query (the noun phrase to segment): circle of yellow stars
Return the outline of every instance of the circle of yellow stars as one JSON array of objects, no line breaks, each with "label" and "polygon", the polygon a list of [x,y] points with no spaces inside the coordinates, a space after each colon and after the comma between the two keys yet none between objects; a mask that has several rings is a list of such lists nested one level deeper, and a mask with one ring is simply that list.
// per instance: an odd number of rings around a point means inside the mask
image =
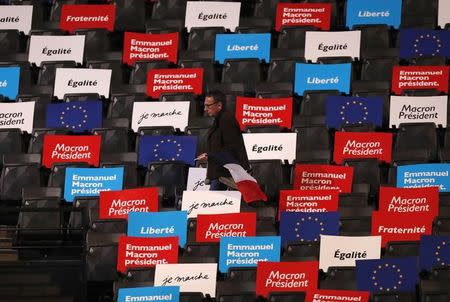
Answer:
[{"label": "circle of yellow stars", "polygon": [[[67,106],[64,111],[60,111],[60,121],[61,125],[65,127],[65,128],[72,129],[80,128],[87,123],[88,114],[87,110],[82,108],[82,106],[73,105],[71,106]],[[71,124],[65,121],[66,113],[71,113],[69,112],[77,110],[83,115],[83,119],[80,121],[82,122],[77,125],[69,125]]]},{"label": "circle of yellow stars", "polygon": [[[166,139],[161,139],[159,143],[155,144],[154,147],[153,151],[154,153],[154,157],[157,158],[159,157],[159,161],[174,161],[178,158],[180,157],[182,151],[182,147],[180,143],[178,143],[175,139],[171,139],[170,138]],[[172,143],[175,147],[176,154],[175,157],[168,158],[164,158],[160,157],[158,152],[160,147],[164,144],[166,144],[167,143]]]},{"label": "circle of yellow stars", "polygon": [[[324,224],[324,223],[317,218],[314,218],[314,219],[310,216],[308,216],[307,219],[303,218],[299,219],[301,220],[301,222],[309,221],[309,222],[313,221],[319,225],[320,227],[320,232],[321,232],[325,231]],[[296,228],[294,228],[294,229],[296,233],[296,237],[299,238],[300,236],[297,232],[299,231],[301,223],[299,222],[296,223]],[[305,241],[304,238],[301,238],[300,241],[303,242]],[[318,238],[314,238],[314,241],[318,241]]]},{"label": "circle of yellow stars", "polygon": [[436,35],[426,34],[422,34],[416,39],[415,40],[413,46],[414,52],[420,56],[421,56],[425,55],[423,53],[419,51],[420,47],[420,43],[425,39],[430,40],[430,39],[435,42],[436,46],[435,50],[429,55],[433,56],[438,55],[440,52],[440,48],[442,47],[441,40]]},{"label": "circle of yellow stars", "polygon": [[356,123],[360,124],[364,123],[362,122],[367,120],[367,116],[369,115],[369,112],[367,107],[363,102],[354,100],[355,101],[348,101],[343,105],[341,106],[340,117],[341,115],[341,120],[345,122],[345,124],[350,124],[345,115],[345,111],[351,106],[356,106],[360,107],[363,111],[363,115],[361,119]]},{"label": "circle of yellow stars", "polygon": [[445,266],[450,265],[450,263],[446,263],[445,260],[441,254],[442,250],[447,249],[450,247],[450,241],[446,242],[447,241],[443,241],[437,245],[436,248],[435,257],[436,255],[436,260],[440,266]]},{"label": "circle of yellow stars", "polygon": [[[396,267],[398,266],[394,264],[386,264],[382,265],[378,265],[376,269],[373,270],[371,278],[373,282],[373,286],[377,286],[380,291],[386,291],[397,290],[400,285],[401,287],[401,285],[403,281],[403,275],[400,268]],[[389,267],[394,270],[394,272],[398,274],[398,281],[391,287],[387,287],[383,286],[377,278],[377,275],[379,271],[384,269],[388,269]]]}]

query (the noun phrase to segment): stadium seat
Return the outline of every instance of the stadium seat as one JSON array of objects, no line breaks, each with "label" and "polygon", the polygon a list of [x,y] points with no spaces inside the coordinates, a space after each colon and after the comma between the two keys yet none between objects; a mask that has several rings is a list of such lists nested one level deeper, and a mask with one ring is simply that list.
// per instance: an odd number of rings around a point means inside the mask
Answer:
[{"label": "stadium seat", "polygon": [[164,204],[171,205],[173,206],[178,199],[178,197],[181,197],[183,190],[185,190],[187,181],[188,167],[185,163],[181,162],[171,162],[165,162],[151,163],[149,164],[146,172],[144,185],[145,187],[152,186],[160,186],[164,188],[164,193],[163,200]]},{"label": "stadium seat", "polygon": [[159,0],[161,1],[156,1],[154,5],[153,5],[151,18],[156,20],[173,19],[183,19],[185,15],[186,7],[186,1],[180,0],[171,0],[163,1]]},{"label": "stadium seat", "polygon": [[277,60],[273,59],[270,61],[267,78],[267,82],[273,83],[284,82],[293,82],[295,73],[295,63],[299,63],[301,62],[298,60],[286,59],[282,60],[282,59]]},{"label": "stadium seat", "polygon": [[39,71],[37,82],[38,85],[53,85],[55,81],[56,69],[59,68],[75,68],[77,64],[73,61],[60,61],[56,62],[46,61],[47,62],[42,62]]},{"label": "stadium seat", "polygon": [[384,50],[391,47],[391,41],[390,30],[388,26],[384,24],[377,25],[357,25],[353,26],[353,30],[361,30],[361,49],[362,55],[367,51],[376,50],[374,49],[380,50]]},{"label": "stadium seat", "polygon": [[90,56],[88,60],[87,58],[86,64],[87,68],[94,69],[107,69],[112,70],[111,79],[111,85],[122,85],[126,83],[126,76],[124,70],[122,69],[122,65],[121,58],[119,59],[113,58],[109,58],[105,55],[100,55],[100,58],[96,59],[92,59],[94,56]]},{"label": "stadium seat", "polygon": [[[239,22],[239,26],[237,27],[236,28],[235,32],[238,33],[267,33],[271,31],[272,24],[271,20],[264,18],[241,18]],[[241,3],[242,7],[243,3]]]},{"label": "stadium seat", "polygon": [[187,50],[192,51],[214,51],[216,36],[217,34],[221,34],[226,32],[225,27],[192,27],[188,37],[188,41]]},{"label": "stadium seat", "polygon": [[59,164],[54,164],[50,170],[50,173],[48,179],[48,186],[51,187],[57,187],[64,188],[65,182],[65,172],[66,168],[70,167],[77,168],[85,168],[89,167],[87,163],[57,163]]},{"label": "stadium seat", "polygon": [[294,119],[294,125],[304,126],[321,125],[325,125],[326,121],[326,100],[327,96],[335,96],[340,95],[339,91],[335,90],[320,90],[318,91],[305,91],[303,95],[303,100],[301,104],[300,111],[300,115],[297,123]]},{"label": "stadium seat", "polygon": [[219,255],[219,245],[215,243],[191,243],[187,244],[183,253],[180,259],[180,263],[217,263]]},{"label": "stadium seat", "polygon": [[0,178],[0,200],[22,200],[22,188],[27,187],[41,187],[41,179],[39,169],[41,158],[40,154],[10,154],[3,156],[3,166]]},{"label": "stadium seat", "polygon": [[19,154],[23,152],[23,145],[24,143],[22,137],[22,133],[20,129],[10,128],[12,129],[0,129],[0,155],[11,154]]},{"label": "stadium seat", "polygon": [[289,244],[284,250],[282,257],[282,261],[305,261],[314,259],[318,260],[320,251],[320,244],[317,242],[300,242],[302,243]]},{"label": "stadium seat", "polygon": [[87,249],[85,266],[86,274],[86,280],[91,281],[114,281],[118,279],[118,275],[116,270],[118,238],[125,234],[117,233],[99,233],[91,231],[88,231],[86,235],[86,249]]},{"label": "stadium seat", "polygon": [[47,135],[63,135],[68,133],[68,131],[64,129],[42,128],[35,128],[32,133],[29,144],[28,149],[28,153],[42,153],[44,136]]},{"label": "stadium seat", "polygon": [[435,280],[450,280],[450,268],[447,266],[438,266],[433,268],[431,272],[430,279]]},{"label": "stadium seat", "polygon": [[18,30],[0,30],[0,54],[2,57],[19,52],[21,47],[21,39],[20,34]]},{"label": "stadium seat", "polygon": [[[395,138],[393,150],[393,161],[398,162],[412,160],[418,160],[423,162],[436,161],[438,154],[438,149],[436,127],[435,123],[401,123]],[[421,136],[420,140],[416,139]]]},{"label": "stadium seat", "polygon": [[314,31],[319,29],[311,26],[302,26],[300,27],[283,27],[280,32],[278,37],[278,41],[277,48],[280,49],[294,49],[299,51],[299,55],[303,55],[305,46],[305,36],[307,31]]},{"label": "stadium seat", "polygon": [[[200,111],[200,102],[197,100],[195,95],[190,93],[163,93],[162,95],[161,93],[159,100],[163,102],[189,102],[189,120],[201,116]],[[180,129],[181,131],[184,129]]]},{"label": "stadium seat", "polygon": [[108,153],[104,153],[102,152],[100,162],[100,167],[124,167],[124,176],[123,187],[129,189],[138,187],[141,183],[139,177],[137,169],[137,153],[120,153],[116,152]]},{"label": "stadium seat", "polygon": [[399,241],[397,242],[388,242],[386,246],[385,255],[385,257],[407,257],[411,256],[418,257],[419,255],[419,243],[416,241]]},{"label": "stadium seat", "polygon": [[439,216],[437,217],[436,217],[433,223],[433,232],[432,230],[433,235],[444,236],[449,236],[450,234],[450,217],[448,216]]},{"label": "stadium seat", "polygon": [[306,293],[304,292],[270,292],[268,296],[268,301],[273,302],[304,302],[306,298]]},{"label": "stadium seat", "polygon": [[446,297],[448,298],[450,294],[450,291],[448,287],[448,280],[420,280],[419,289],[420,292],[422,296],[428,296],[433,298],[434,299],[429,301],[440,301],[440,300],[444,301],[442,297]]},{"label": "stadium seat", "polygon": [[362,63],[361,80],[366,81],[382,81],[391,82],[393,66],[399,65],[399,59],[396,57],[375,57],[373,58],[363,58]]},{"label": "stadium seat", "polygon": [[254,5],[252,13],[251,12],[252,17],[261,18],[266,18],[274,20],[276,9],[277,4],[279,3],[286,2],[291,2],[288,0],[257,0]]},{"label": "stadium seat", "polygon": [[128,119],[121,118],[117,119],[105,120],[103,122],[103,127],[91,130],[94,135],[101,135],[101,151],[104,153],[110,152],[111,153],[121,153],[129,151],[129,140],[128,135],[129,123]]},{"label": "stadium seat", "polygon": [[331,159],[331,152],[332,144],[330,138],[329,133],[327,128],[323,126],[309,126],[305,127],[297,127],[292,130],[297,133],[296,162],[313,163],[330,163]]},{"label": "stadium seat", "polygon": [[446,65],[446,58],[443,56],[420,56],[418,57],[412,58],[410,61],[410,65],[417,66],[442,66]]},{"label": "stadium seat", "polygon": [[344,161],[344,165],[353,167],[353,186],[360,185],[360,184],[369,186],[369,192],[370,196],[375,198],[378,194],[380,184],[382,183],[381,176],[381,172],[378,160],[376,159],[348,159]]},{"label": "stadium seat", "polygon": [[161,69],[170,68],[170,62],[166,61],[135,61],[131,69],[129,84],[135,85],[139,85],[146,84],[148,71],[152,69]]},{"label": "stadium seat", "polygon": [[84,55],[86,59],[92,59],[96,58],[101,59],[103,54],[104,53],[111,50],[109,37],[107,29],[79,29],[74,31],[76,35],[85,35],[85,44]]},{"label": "stadium seat", "polygon": [[278,203],[279,190],[287,185],[285,178],[281,161],[277,160],[250,160],[251,173],[253,177],[257,180],[259,185],[261,185],[268,198],[268,201],[274,203]]},{"label": "stadium seat", "polygon": [[135,0],[114,0],[114,4],[116,5],[115,30],[118,31],[135,31],[137,32],[142,31],[145,27],[145,14],[146,10],[145,1]]},{"label": "stadium seat", "polygon": [[107,110],[107,118],[127,118],[128,120],[132,120],[133,103],[139,101],[145,101],[147,97],[145,94],[124,93],[111,94],[111,102],[109,102]]},{"label": "stadium seat", "polygon": [[207,150],[207,143],[208,131],[209,127],[201,127],[189,126],[185,128],[184,132],[188,135],[198,136],[197,137],[197,150],[196,154],[201,154],[206,152]]},{"label": "stadium seat", "polygon": [[217,83],[219,80],[219,73],[217,68],[215,67],[212,59],[203,59],[203,60],[191,58],[191,59],[187,58],[183,58],[179,60],[179,66],[182,68],[203,68],[203,90],[206,91],[206,88],[208,84]]},{"label": "stadium seat", "polygon": [[244,84],[245,93],[250,94],[254,93],[255,89],[257,83],[261,81],[263,77],[261,65],[257,59],[244,59],[240,60],[225,60],[223,67],[222,76],[222,83],[240,83]]},{"label": "stadium seat", "polygon": [[[350,217],[340,218],[340,236],[371,236],[371,216],[367,217],[358,217],[359,215],[354,217]],[[352,210],[352,207],[346,207],[340,209],[348,209]],[[367,207],[364,207],[365,211],[367,211]],[[348,214],[347,210],[346,213],[344,214]],[[355,209],[359,209],[358,207]]]}]

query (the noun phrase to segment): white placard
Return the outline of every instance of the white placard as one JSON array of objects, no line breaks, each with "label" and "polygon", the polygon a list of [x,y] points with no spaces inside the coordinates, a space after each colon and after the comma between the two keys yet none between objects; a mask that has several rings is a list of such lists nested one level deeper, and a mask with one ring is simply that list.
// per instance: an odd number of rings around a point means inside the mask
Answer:
[{"label": "white placard", "polygon": [[227,2],[205,1],[188,1],[187,3],[185,19],[185,26],[190,33],[191,27],[224,27],[234,32],[236,27],[239,26],[240,8],[242,3],[238,2]]},{"label": "white placard", "polygon": [[434,122],[436,126],[441,125],[446,128],[447,124],[447,96],[391,96],[390,103],[390,121],[389,125],[393,126],[397,126],[401,123],[417,123]]},{"label": "white placard", "polygon": [[442,28],[444,28],[447,23],[450,23],[450,1],[448,0],[439,0],[438,13],[438,25]]},{"label": "white placard", "polygon": [[7,103],[0,103],[0,128],[4,129],[7,128],[18,128],[22,131],[25,131],[31,134],[33,129],[33,125],[35,102],[33,101],[31,102],[23,102],[13,103],[15,102]]},{"label": "white placard", "polygon": [[56,71],[54,89],[54,96],[62,100],[65,94],[78,94],[97,93],[101,96],[109,97],[112,70],[104,69],[61,68],[57,68]]},{"label": "white placard", "polygon": [[320,245],[319,268],[325,271],[331,266],[341,267],[342,266],[356,266],[356,260],[380,259],[381,249],[381,236],[340,236],[320,235]]},{"label": "white placard", "polygon": [[219,214],[240,213],[241,195],[240,191],[184,191],[182,198],[182,209],[188,212],[188,218],[196,218],[198,214]]},{"label": "white placard", "polygon": [[188,177],[186,190],[189,191],[209,191],[210,185],[205,184],[206,175],[207,173],[207,169],[205,168],[190,167],[188,173]]},{"label": "white placard", "polygon": [[180,102],[135,102],[133,106],[132,125],[133,132],[138,132],[138,127],[161,126],[172,126],[183,131],[188,124],[189,114],[189,102],[182,101]]},{"label": "white placard", "polygon": [[29,54],[29,62],[40,66],[41,62],[48,61],[74,61],[81,64],[83,63],[83,59],[85,39],[85,35],[55,36],[47,36],[31,35],[30,39]]},{"label": "white placard", "polygon": [[26,35],[28,35],[31,29],[32,23],[32,19],[33,5],[2,5],[0,11],[0,29],[11,30],[18,30],[22,32]]},{"label": "white placard", "polygon": [[360,49],[361,31],[352,31],[330,32],[310,31],[306,32],[305,41],[305,59],[310,60],[313,62],[317,62],[317,58],[322,57],[327,57],[348,56],[354,58],[360,58]]},{"label": "white placard", "polygon": [[205,295],[208,294],[213,298],[215,297],[216,287],[217,263],[196,263],[194,264],[157,264],[155,269],[154,286],[180,286],[180,292],[201,292]]},{"label": "white placard", "polygon": [[244,143],[249,160],[270,160],[275,159],[286,160],[289,162],[294,162],[296,155],[296,141],[297,137],[296,133],[251,133],[249,134],[243,134]]}]

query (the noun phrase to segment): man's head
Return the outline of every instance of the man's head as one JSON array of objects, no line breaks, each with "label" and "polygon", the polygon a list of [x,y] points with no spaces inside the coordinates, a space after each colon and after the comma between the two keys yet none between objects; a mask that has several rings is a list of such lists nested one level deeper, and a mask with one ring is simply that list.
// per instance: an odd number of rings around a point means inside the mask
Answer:
[{"label": "man's head", "polygon": [[220,91],[215,90],[210,92],[206,94],[204,104],[204,109],[208,116],[216,117],[224,108],[225,106],[225,102],[226,98],[224,94]]}]

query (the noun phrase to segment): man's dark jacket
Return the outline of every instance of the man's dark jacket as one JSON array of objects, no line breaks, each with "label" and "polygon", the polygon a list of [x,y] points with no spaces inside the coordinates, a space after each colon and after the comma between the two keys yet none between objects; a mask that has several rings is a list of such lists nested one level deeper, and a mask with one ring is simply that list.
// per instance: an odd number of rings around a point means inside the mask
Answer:
[{"label": "man's dark jacket", "polygon": [[[248,159],[239,125],[234,116],[230,113],[222,109],[216,117],[213,124],[208,130],[207,143],[207,153],[209,154],[217,152],[229,152],[240,164],[244,169],[248,170],[249,166]],[[220,177],[230,177],[228,170],[217,164],[213,160],[208,160],[207,177],[209,179],[216,179]]]}]

